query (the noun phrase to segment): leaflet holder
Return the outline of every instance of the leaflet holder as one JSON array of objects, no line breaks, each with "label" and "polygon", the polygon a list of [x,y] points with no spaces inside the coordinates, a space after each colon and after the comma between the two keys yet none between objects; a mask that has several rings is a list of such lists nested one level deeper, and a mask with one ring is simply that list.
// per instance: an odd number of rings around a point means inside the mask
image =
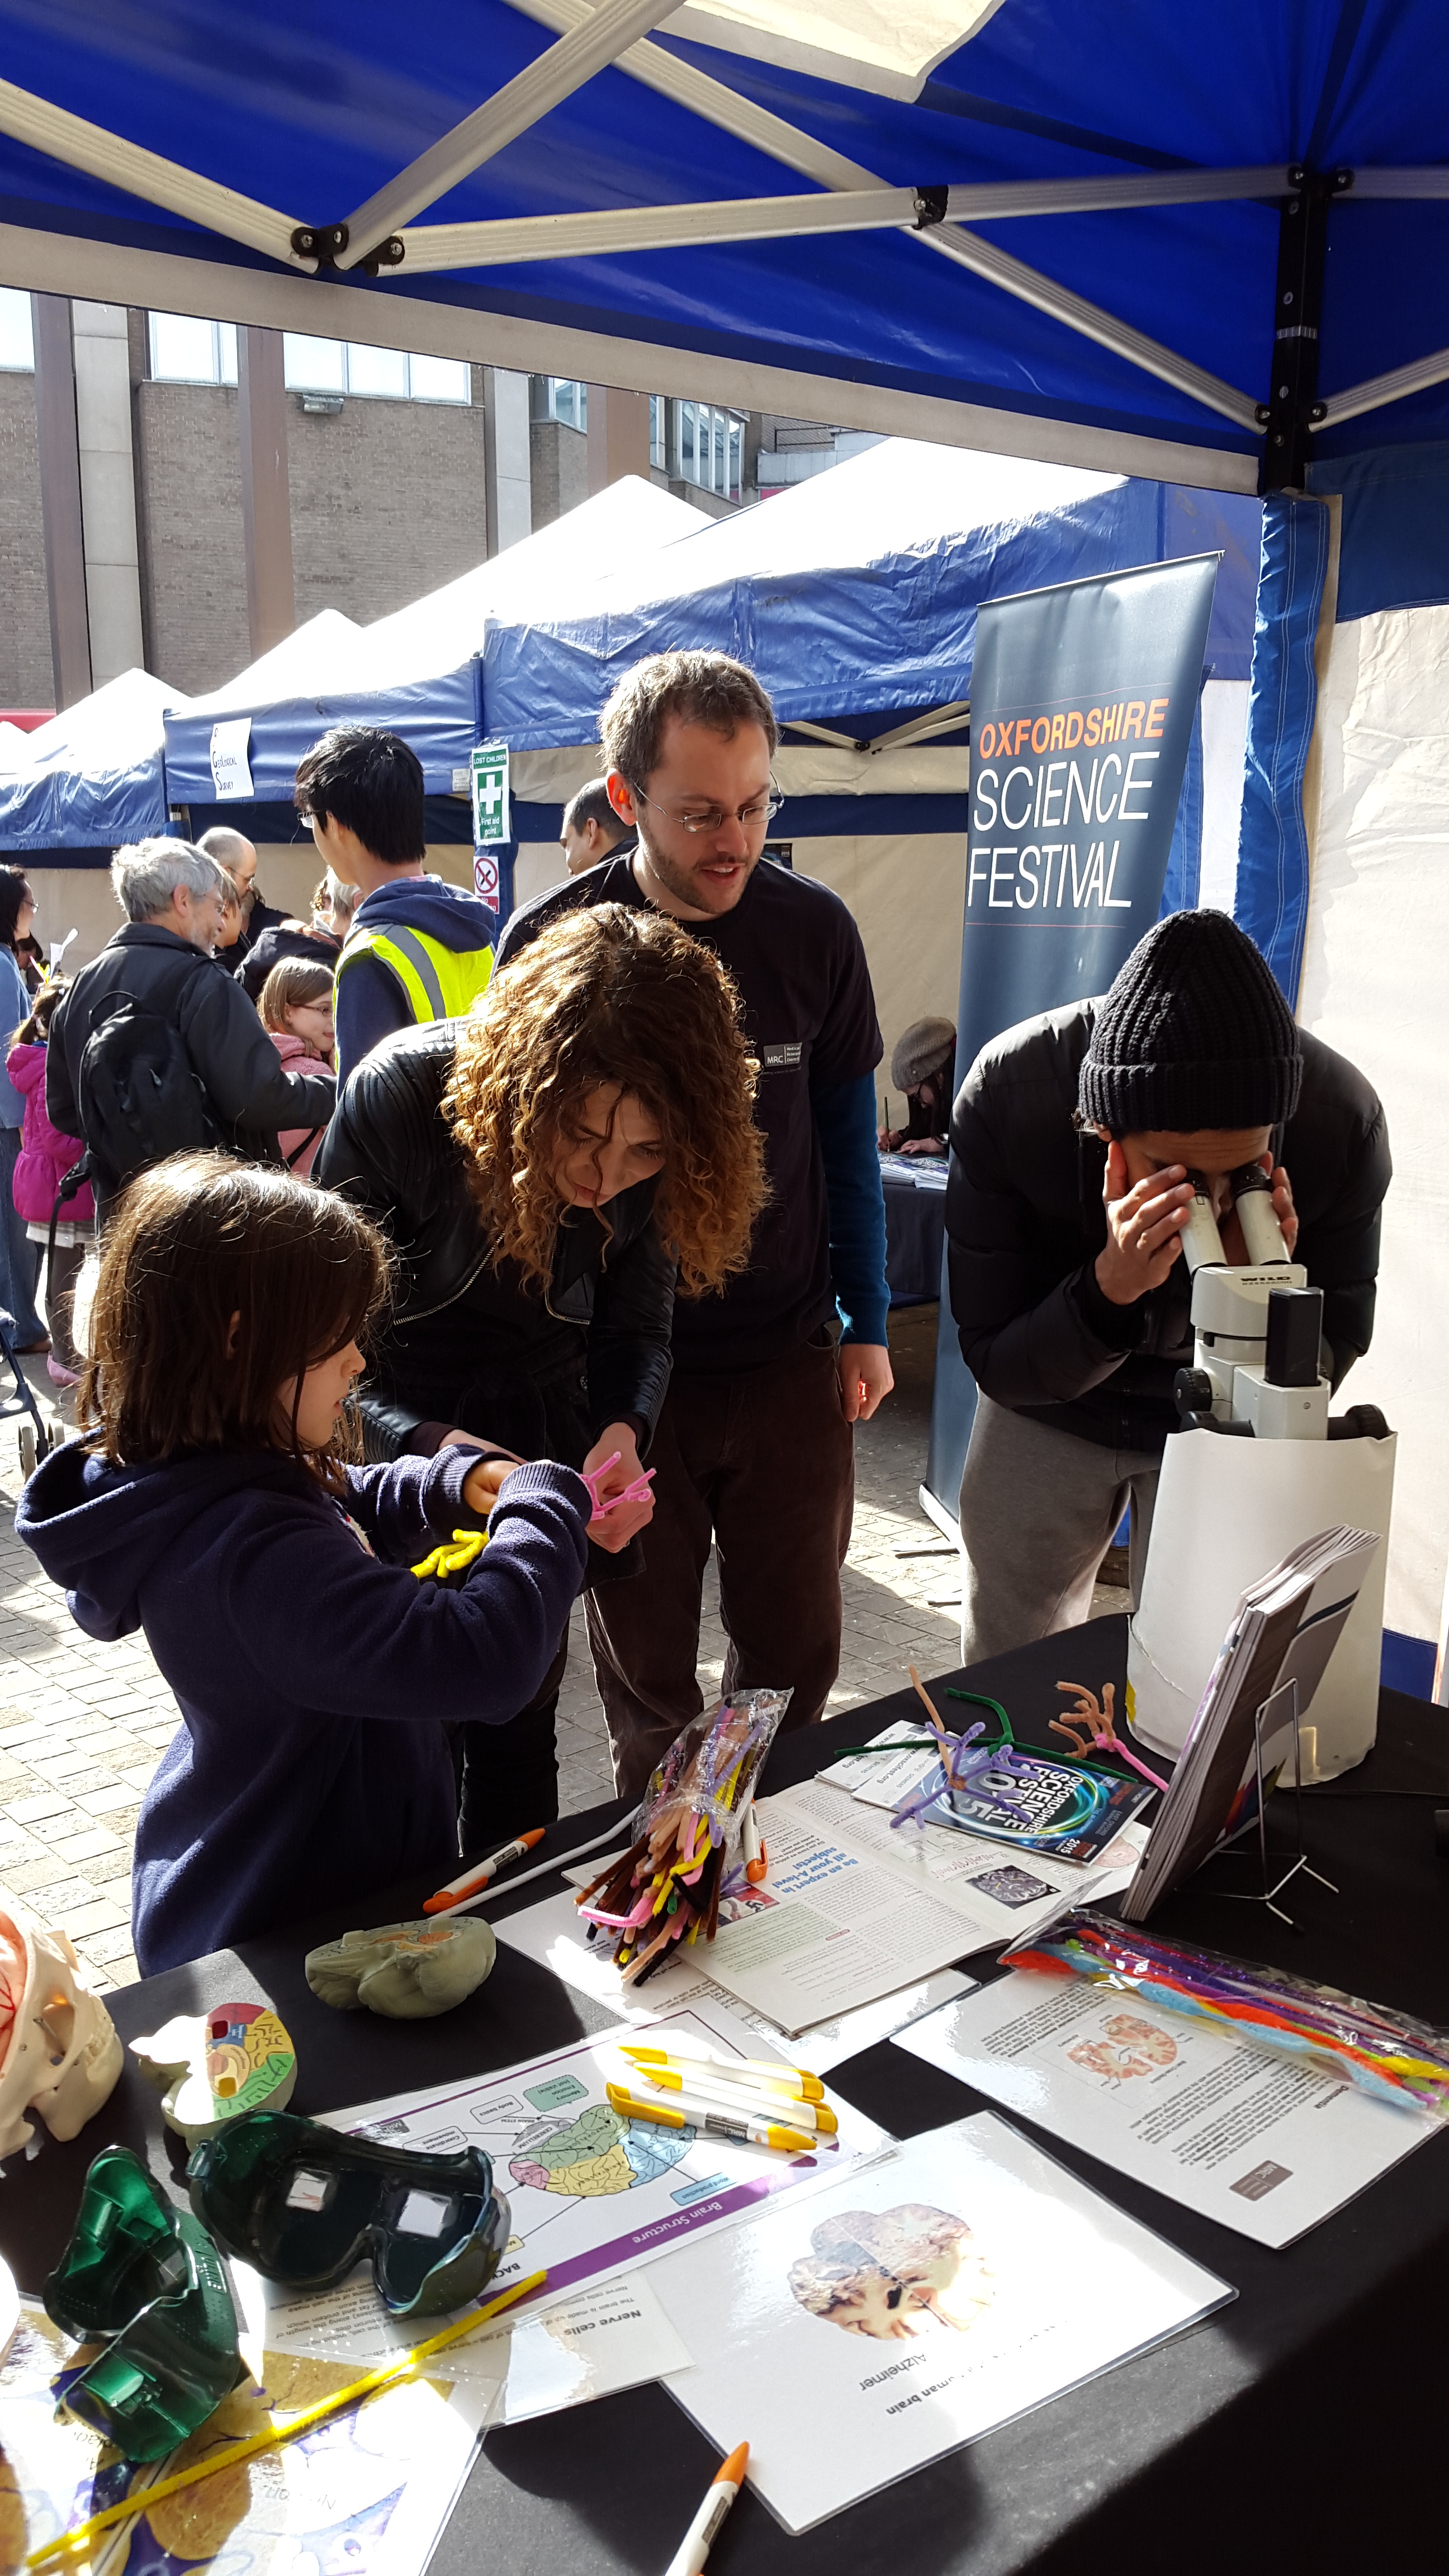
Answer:
[{"label": "leaflet holder", "polygon": [[[1303,1775],[1302,1742],[1298,1708],[1298,1679],[1291,1678],[1257,1708],[1254,1718],[1254,1763],[1256,1794],[1256,1838],[1261,1887],[1251,1891],[1216,1891],[1228,1901],[1261,1903],[1290,1928],[1297,1928],[1292,1918],[1276,1901],[1294,1879],[1304,1874],[1337,1896],[1338,1886],[1310,1864],[1304,1848],[1302,1804]],[[1265,1777],[1263,1748],[1285,1723],[1292,1728],[1296,1854],[1271,1884],[1266,1828],[1267,1796],[1275,1783]],[[1244,1857],[1239,1838],[1219,1846],[1209,1859]]]}]

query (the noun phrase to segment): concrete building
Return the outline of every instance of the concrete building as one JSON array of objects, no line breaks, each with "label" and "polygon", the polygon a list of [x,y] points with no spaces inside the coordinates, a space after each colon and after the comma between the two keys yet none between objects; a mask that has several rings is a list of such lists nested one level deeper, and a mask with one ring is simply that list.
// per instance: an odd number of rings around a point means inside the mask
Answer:
[{"label": "concrete building", "polygon": [[355,345],[0,290],[0,714],[51,711],[139,663],[187,695],[218,686],[293,626],[330,605],[363,624],[395,609],[555,518],[624,473],[641,474],[721,517],[832,463],[862,442],[825,426]]}]

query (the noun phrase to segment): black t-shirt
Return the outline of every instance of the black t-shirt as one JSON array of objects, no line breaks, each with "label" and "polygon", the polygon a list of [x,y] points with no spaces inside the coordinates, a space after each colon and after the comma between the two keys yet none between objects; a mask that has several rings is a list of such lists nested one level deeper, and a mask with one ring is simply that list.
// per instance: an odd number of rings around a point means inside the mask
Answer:
[{"label": "black t-shirt", "polygon": [[[770,1199],[757,1223],[749,1268],[720,1293],[676,1302],[673,1330],[674,1366],[687,1374],[726,1373],[762,1366],[808,1339],[832,1311],[828,1217],[823,1163],[811,1102],[811,1088],[849,1083],[873,1071],[883,1052],[868,969],[858,930],[847,908],[828,887],[762,859],[733,910],[711,920],[678,925],[714,949],[740,989],[747,1040],[760,1065],[755,1114],[765,1137]],[[652,910],[632,876],[632,845],[568,884],[549,890],[511,917],[499,946],[500,971],[554,916],[581,905],[612,901]]]}]

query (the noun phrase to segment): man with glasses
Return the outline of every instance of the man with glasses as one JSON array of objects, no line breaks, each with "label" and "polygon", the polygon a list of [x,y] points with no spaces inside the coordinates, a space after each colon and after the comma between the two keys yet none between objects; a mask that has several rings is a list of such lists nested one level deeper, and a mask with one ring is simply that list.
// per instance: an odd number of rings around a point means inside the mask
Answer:
[{"label": "man with glasses", "polygon": [[[589,1630],[620,1794],[637,1794],[666,1746],[703,1704],[696,1676],[703,1577],[712,1539],[718,1552],[722,1612],[729,1639],[723,1689],[790,1685],[789,1726],[818,1721],[839,1668],[842,1566],[853,1511],[853,1422],[870,1417],[893,1383],[886,1343],[885,1229],[877,1147],[874,1072],[883,1052],[864,949],[848,910],[828,888],[761,858],[777,796],[770,769],[778,731],[769,698],[746,667],[722,655],[678,652],[649,658],[624,677],[604,710],[601,732],[610,803],[631,837],[585,876],[543,894],[511,919],[499,948],[499,970],[565,908],[608,901],[663,910],[713,947],[736,981],[759,1070],[756,1116],[765,1135],[771,1198],[757,1228],[749,1268],[722,1294],[675,1304],[672,1383],[648,1458],[657,1475],[644,1575],[588,1597]],[[827,1327],[833,1306],[841,1320],[838,1346]]]}]

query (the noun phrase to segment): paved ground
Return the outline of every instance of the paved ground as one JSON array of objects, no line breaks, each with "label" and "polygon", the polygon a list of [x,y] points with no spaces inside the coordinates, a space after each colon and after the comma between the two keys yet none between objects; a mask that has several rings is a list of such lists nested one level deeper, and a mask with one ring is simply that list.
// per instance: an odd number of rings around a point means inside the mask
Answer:
[{"label": "paved ground", "polygon": [[[105,1647],[89,1640],[71,1623],[63,1601],[13,1535],[11,1507],[19,1486],[16,1410],[0,1412],[0,1907],[15,1898],[45,1920],[65,1925],[101,1987],[135,1978],[129,1931],[129,1861],[141,1794],[177,1723],[174,1702],[140,1637]],[[912,1658],[925,1672],[947,1670],[958,1661],[957,1562],[920,1510],[916,1493],[925,1465],[937,1313],[935,1305],[906,1311],[891,1322],[897,1392],[857,1439],[857,1500],[853,1544],[844,1575],[845,1639],[841,1674],[830,1708],[841,1710],[898,1687]],[[578,1609],[560,1715],[561,1792],[565,1812],[586,1807],[612,1792],[607,1745]],[[713,1566],[708,1581],[699,1673],[706,1688],[720,1680],[724,1649]],[[52,1394],[41,1366],[30,1375],[48,1413]]]}]

